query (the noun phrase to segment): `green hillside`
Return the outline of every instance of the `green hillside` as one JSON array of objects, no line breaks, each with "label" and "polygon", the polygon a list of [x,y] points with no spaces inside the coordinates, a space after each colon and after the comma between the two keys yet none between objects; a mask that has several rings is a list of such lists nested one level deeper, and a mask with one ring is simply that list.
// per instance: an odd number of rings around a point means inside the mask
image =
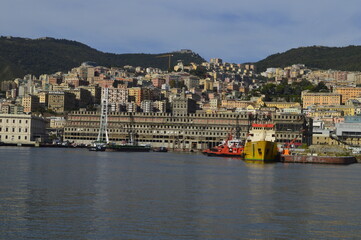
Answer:
[{"label": "green hillside", "polygon": [[349,71],[361,71],[361,46],[333,47],[315,46],[310,47],[302,47],[289,50],[283,53],[278,53],[270,56],[265,59],[260,61],[256,63],[257,68],[259,71],[263,71],[270,67],[284,67],[299,63],[304,64],[308,67],[312,68],[323,69],[329,69]]},{"label": "green hillside", "polygon": [[[127,65],[146,67],[155,67],[163,69],[168,69],[168,57],[160,58],[156,57],[167,53],[157,54],[118,54],[104,53],[78,42],[61,39],[46,38],[38,39],[30,39],[10,37],[0,37],[0,81],[13,79],[17,77],[22,77],[27,74],[41,75],[45,73],[49,74],[61,71],[67,71],[74,67],[79,66],[82,62],[89,61],[95,62],[102,66],[109,66],[120,67]],[[178,60],[182,60],[186,65],[191,62],[200,63],[206,61],[196,53],[186,53],[172,52],[172,65],[176,64]]]}]

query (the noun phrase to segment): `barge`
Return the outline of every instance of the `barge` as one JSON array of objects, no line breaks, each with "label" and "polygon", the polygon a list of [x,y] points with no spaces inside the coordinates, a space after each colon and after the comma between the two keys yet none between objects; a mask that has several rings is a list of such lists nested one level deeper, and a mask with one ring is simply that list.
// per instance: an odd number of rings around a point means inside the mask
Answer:
[{"label": "barge", "polygon": [[350,164],[357,163],[357,161],[356,157],[352,156],[319,156],[299,155],[281,155],[281,157],[280,161],[284,163],[303,163],[324,164],[335,164],[346,165]]}]

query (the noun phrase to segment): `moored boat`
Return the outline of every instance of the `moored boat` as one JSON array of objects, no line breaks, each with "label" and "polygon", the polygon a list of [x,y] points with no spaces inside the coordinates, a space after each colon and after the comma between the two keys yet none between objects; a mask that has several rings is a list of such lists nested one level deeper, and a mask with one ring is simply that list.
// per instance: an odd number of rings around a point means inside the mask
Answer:
[{"label": "moored boat", "polygon": [[204,150],[202,153],[208,156],[214,156],[233,157],[242,157],[244,146],[243,148],[243,144],[242,140],[235,138],[234,139],[230,133],[228,137],[223,143],[215,147]]},{"label": "moored boat", "polygon": [[90,151],[105,151],[106,147],[104,146],[92,146],[87,149]]},{"label": "moored boat", "polygon": [[89,152],[90,151],[105,151],[106,147],[106,143],[105,142],[96,141],[94,142],[93,143],[90,147],[88,147]]},{"label": "moored boat", "polygon": [[253,141],[255,142],[249,141],[251,142],[246,142],[244,150],[244,160],[249,161],[257,161],[270,162],[274,162],[278,160],[278,156],[279,156],[277,145],[275,142],[267,141]]},{"label": "moored boat", "polygon": [[277,147],[277,143],[275,141],[275,124],[261,124],[253,123],[250,131],[249,136],[245,144],[243,157],[245,161],[255,161],[270,162],[274,162],[279,160],[279,152]]},{"label": "moored boat", "polygon": [[165,147],[161,147],[157,148],[153,148],[153,152],[168,152],[168,149]]},{"label": "moored boat", "polygon": [[125,144],[108,144],[105,149],[105,151],[114,152],[147,152],[151,151],[151,145],[143,145],[127,143],[123,143]]}]

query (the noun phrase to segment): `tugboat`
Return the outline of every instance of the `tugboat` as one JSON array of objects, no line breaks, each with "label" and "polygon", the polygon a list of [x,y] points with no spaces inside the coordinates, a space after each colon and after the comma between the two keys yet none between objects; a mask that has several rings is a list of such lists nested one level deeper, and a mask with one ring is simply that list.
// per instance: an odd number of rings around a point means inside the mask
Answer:
[{"label": "tugboat", "polygon": [[253,123],[251,126],[251,130],[249,131],[248,138],[245,144],[244,151],[244,160],[247,161],[275,162],[279,160],[279,152],[277,147],[277,143],[275,141],[275,124],[270,123],[266,124]]},{"label": "tugboat", "polygon": [[244,142],[240,137],[239,114],[236,118],[235,138],[233,138],[232,133],[229,133],[228,138],[219,145],[215,147],[202,151],[203,154],[210,156],[234,157],[242,157],[244,148],[243,143]]},{"label": "tugboat", "polygon": [[244,149],[242,140],[237,138],[233,138],[231,133],[228,137],[228,138],[219,145],[215,147],[202,151],[203,154],[210,156],[214,156],[233,157],[241,157]]}]

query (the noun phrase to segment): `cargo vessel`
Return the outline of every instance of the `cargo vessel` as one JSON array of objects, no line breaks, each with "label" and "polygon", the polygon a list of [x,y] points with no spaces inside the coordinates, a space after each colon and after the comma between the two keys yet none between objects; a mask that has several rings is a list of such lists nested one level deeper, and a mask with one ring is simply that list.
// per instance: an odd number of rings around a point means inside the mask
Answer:
[{"label": "cargo vessel", "polygon": [[252,161],[271,162],[275,162],[279,160],[279,153],[277,145],[275,141],[275,125],[270,123],[266,124],[253,123],[249,132],[244,148],[243,156],[245,161]]}]

